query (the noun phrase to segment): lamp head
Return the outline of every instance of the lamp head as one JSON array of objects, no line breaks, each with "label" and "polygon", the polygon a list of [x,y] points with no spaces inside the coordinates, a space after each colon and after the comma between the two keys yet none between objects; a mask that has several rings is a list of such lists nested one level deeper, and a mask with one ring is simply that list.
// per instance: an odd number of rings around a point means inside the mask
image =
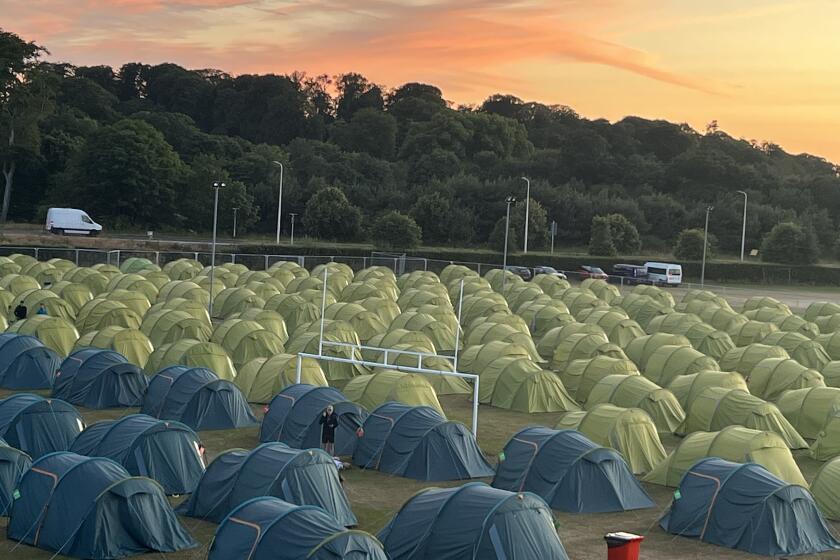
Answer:
[{"label": "lamp head", "polygon": [[224,182],[220,181],[214,181],[212,186],[217,189],[226,187],[226,185]]}]

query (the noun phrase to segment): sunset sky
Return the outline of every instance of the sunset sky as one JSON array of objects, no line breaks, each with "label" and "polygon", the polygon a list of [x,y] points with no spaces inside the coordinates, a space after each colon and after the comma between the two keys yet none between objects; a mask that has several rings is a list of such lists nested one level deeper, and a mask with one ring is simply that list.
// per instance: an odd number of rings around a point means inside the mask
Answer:
[{"label": "sunset sky", "polygon": [[734,137],[772,141],[793,152],[809,152],[840,163],[840,1],[821,0],[357,0],[0,0],[1,26],[49,48],[53,59],[82,65],[173,62],[192,68],[218,68],[234,74],[303,71],[311,75],[356,71],[389,88],[412,80],[436,84],[453,103],[478,103],[492,93],[510,93],[527,100],[570,105],[585,117],[617,120],[628,114],[686,122],[701,130],[713,119]]}]

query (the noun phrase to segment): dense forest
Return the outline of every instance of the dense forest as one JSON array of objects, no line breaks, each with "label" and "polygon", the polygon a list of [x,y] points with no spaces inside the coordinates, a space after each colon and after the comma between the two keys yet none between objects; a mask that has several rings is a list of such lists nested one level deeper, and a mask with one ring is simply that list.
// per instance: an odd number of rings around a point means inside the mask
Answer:
[{"label": "dense forest", "polygon": [[[288,230],[290,213],[297,214],[298,234],[345,240],[369,238],[379,217],[396,211],[415,220],[424,244],[501,245],[506,196],[526,197],[523,176],[531,178],[531,248],[546,247],[550,221],[557,221],[557,246],[589,245],[594,216],[621,214],[639,231],[643,251],[668,251],[684,228],[703,228],[707,205],[715,206],[709,221],[720,251],[732,254],[740,249],[743,191],[749,194],[747,248],[757,247],[776,223],[793,221],[813,236],[822,255],[833,254],[840,215],[840,180],[837,166],[814,156],[788,154],[775,144],[732,138],[712,123],[703,131],[665,121],[628,117],[614,123],[583,118],[570,107],[526,102],[510,95],[494,94],[479,106],[452,106],[436,86],[412,82],[390,90],[352,72],[333,77],[302,74],[233,76],[218,70],[189,70],[174,64],[83,67],[45,62],[45,49],[0,29],[0,153],[5,191],[1,218],[18,221],[40,220],[47,206],[64,205],[83,208],[109,227],[207,231],[212,221],[212,181],[227,182],[220,196],[220,224],[229,230],[234,206],[238,209],[240,231],[271,232],[275,226],[281,162],[284,174],[284,230]],[[525,204],[517,204],[512,211],[511,243],[519,247]]]}]

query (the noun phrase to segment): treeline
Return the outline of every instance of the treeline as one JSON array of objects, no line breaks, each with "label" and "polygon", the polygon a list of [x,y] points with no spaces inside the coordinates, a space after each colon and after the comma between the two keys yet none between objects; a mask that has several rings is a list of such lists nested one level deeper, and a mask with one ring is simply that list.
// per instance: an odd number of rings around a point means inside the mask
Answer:
[{"label": "treeline", "polygon": [[[0,30],[0,106],[0,147],[9,220],[39,220],[47,206],[66,205],[83,208],[110,227],[207,230],[212,223],[212,181],[221,180],[228,184],[220,196],[220,225],[228,230],[237,207],[239,231],[273,232],[282,162],[284,231],[288,232],[290,213],[297,214],[296,234],[343,240],[372,238],[398,246],[422,243],[502,247],[506,196],[526,197],[523,176],[531,178],[530,247],[538,249],[548,245],[550,221],[557,221],[557,247],[591,245],[593,217],[621,215],[638,231],[642,251],[670,251],[683,229],[703,228],[706,206],[714,206],[709,223],[719,252],[734,254],[740,250],[743,191],[749,194],[747,249],[756,248],[775,225],[790,221],[813,237],[816,254],[833,254],[840,215],[840,181],[837,167],[818,157],[788,154],[776,145],[732,138],[713,124],[701,133],[683,124],[629,117],[615,123],[583,118],[566,106],[526,102],[509,95],[492,95],[478,107],[451,106],[436,86],[411,83],[389,90],[357,74],[312,77],[304,74],[233,76],[217,70],[188,70],[174,64],[77,67],[43,62],[43,49]],[[525,204],[512,209],[511,247],[520,247]]]}]

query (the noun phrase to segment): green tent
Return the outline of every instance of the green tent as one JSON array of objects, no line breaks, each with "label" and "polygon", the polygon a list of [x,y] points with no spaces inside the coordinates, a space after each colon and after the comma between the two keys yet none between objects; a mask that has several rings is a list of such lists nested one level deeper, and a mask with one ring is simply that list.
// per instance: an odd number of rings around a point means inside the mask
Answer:
[{"label": "green tent", "polygon": [[745,301],[742,307],[742,311],[745,312],[758,309],[767,308],[784,312],[787,314],[792,314],[792,313],[788,305],[783,303],[775,298],[767,296],[753,296]]},{"label": "green tent", "polygon": [[414,310],[423,305],[432,305],[437,307],[441,307],[452,308],[449,294],[443,285],[438,285],[434,287],[410,288],[401,292],[396,302],[399,307],[403,310]]},{"label": "green tent", "polygon": [[45,262],[37,262],[22,267],[20,273],[21,274],[35,279],[39,285],[44,285],[48,283],[52,284],[62,280],[65,271]]},{"label": "green tent", "polygon": [[682,335],[677,335],[669,333],[653,333],[655,334],[641,336],[630,342],[624,349],[628,358],[635,362],[640,369],[644,370],[651,355],[659,348],[663,346],[683,346],[690,347],[690,341]]},{"label": "green tent", "polygon": [[221,346],[228,354],[237,368],[256,358],[268,358],[284,351],[283,341],[274,333],[266,329],[259,322],[240,319],[228,319],[217,326],[211,336],[210,341]]},{"label": "green tent", "polygon": [[810,489],[815,501],[825,517],[832,520],[836,521],[840,520],[840,458],[835,458],[825,463],[818,472],[811,485]]},{"label": "green tent", "polygon": [[411,272],[402,274],[397,279],[397,285],[400,290],[417,287],[442,284],[437,274],[431,271],[425,270],[416,270]]},{"label": "green tent", "polygon": [[632,375],[611,375],[600,380],[590,392],[586,404],[586,408],[591,408],[598,405],[607,403],[626,408],[640,408],[649,414],[660,433],[672,433],[685,418],[685,413],[674,395],[669,390],[664,389],[642,376]]},{"label": "green tent", "polygon": [[177,365],[187,366],[193,368],[206,368],[212,371],[221,379],[232,380],[236,377],[236,368],[226,351],[220,345],[210,342],[204,342],[192,339],[181,339],[176,342],[164,344],[156,348],[149,357],[144,370],[147,375],[153,375],[167,367]]},{"label": "green tent", "polygon": [[[45,289],[35,289],[21,294],[16,297],[18,302],[22,301],[29,311],[29,315],[35,315],[40,305],[43,304],[49,316],[58,317],[66,320],[72,323],[76,321],[76,310],[72,305],[60,297],[53,291]],[[13,313],[16,304],[10,306],[8,320],[11,321],[17,320]]]},{"label": "green tent", "polygon": [[160,268],[148,259],[140,257],[129,257],[120,264],[120,271],[123,273],[131,273],[141,271],[139,270],[155,269],[159,270]]},{"label": "green tent", "polygon": [[836,331],[831,333],[817,336],[815,339],[825,350],[832,360],[840,360],[840,331]]},{"label": "green tent", "polygon": [[544,293],[540,287],[534,284],[528,283],[522,288],[513,290],[506,298],[509,304],[512,309],[517,309],[523,304],[534,300],[538,297],[544,295]]},{"label": "green tent", "polygon": [[840,413],[830,415],[823,428],[818,434],[810,449],[810,456],[819,461],[825,461],[840,456]]},{"label": "green tent", "polygon": [[212,311],[213,317],[218,317],[227,318],[236,313],[239,313],[251,308],[257,308],[261,309],[265,307],[265,300],[256,295],[253,291],[243,287],[234,287],[223,290],[214,298]]},{"label": "green tent", "polygon": [[622,295],[617,286],[608,283],[601,279],[587,278],[581,282],[580,288],[589,290],[601,300],[609,304]]},{"label": "green tent", "polygon": [[628,315],[642,326],[647,332],[650,321],[657,317],[675,312],[672,308],[663,305],[649,296],[630,293],[613,303],[619,306],[627,311]]},{"label": "green tent", "polygon": [[356,331],[362,343],[369,341],[373,336],[384,333],[388,330],[386,325],[376,313],[367,310],[362,306],[356,303],[340,302],[325,307],[325,318],[345,321],[351,324]]},{"label": "green tent", "polygon": [[682,324],[674,330],[673,334],[680,334],[688,338],[694,348],[706,355],[711,357],[717,360],[721,357],[729,350],[735,347],[735,345],[731,338],[726,332],[717,330],[713,327],[705,323],[694,323],[692,324]]},{"label": "green tent", "polygon": [[[383,280],[372,279],[365,282],[357,281],[350,284],[341,291],[341,301],[354,302],[371,297],[386,297],[396,302],[399,296],[399,290],[394,282]],[[289,286],[286,292],[290,291]]]},{"label": "green tent", "polygon": [[0,288],[12,292],[16,297],[32,290],[36,290],[41,288],[41,286],[35,278],[28,276],[17,274],[9,274],[0,278]]},{"label": "green tent", "polygon": [[211,329],[209,325],[184,311],[163,309],[157,312],[147,314],[139,328],[149,337],[155,348],[167,343],[178,341],[186,338],[203,341],[208,341],[211,334]]},{"label": "green tent", "polygon": [[671,487],[677,487],[685,473],[699,460],[706,457],[718,457],[729,461],[746,463],[751,462],[761,465],[774,475],[787,482],[807,487],[807,483],[783,438],[771,431],[761,431],[733,425],[714,432],[695,432],[682,439],[676,448],[645,477],[644,481]]},{"label": "green tent", "polygon": [[289,333],[294,333],[300,326],[311,323],[320,317],[320,306],[308,302],[296,294],[279,294],[266,301],[265,309],[272,310],[280,314],[284,319]]},{"label": "green tent", "polygon": [[794,315],[789,315],[785,317],[778,317],[773,321],[778,327],[780,331],[787,332],[795,332],[803,335],[810,339],[816,339],[820,334],[819,328],[815,323],[807,321],[801,317]]},{"label": "green tent", "polygon": [[684,409],[704,390],[709,387],[737,388],[745,391],[749,390],[747,384],[741,374],[734,372],[708,371],[709,370],[687,375],[682,375],[673,379],[667,387],[676,397]]},{"label": "green tent", "polygon": [[657,286],[645,284],[641,284],[634,287],[631,293],[649,296],[658,303],[664,306],[673,308],[675,305],[675,301],[671,293]]},{"label": "green tent", "polygon": [[117,290],[126,290],[130,292],[140,293],[148,300],[150,304],[156,301],[159,295],[159,288],[145,277],[139,274],[121,274],[112,278],[109,282],[107,288],[107,292],[113,292]]},{"label": "green tent", "polygon": [[683,297],[683,302],[689,302],[695,300],[699,300],[714,304],[725,309],[733,310],[731,306],[726,299],[708,290],[690,289]]},{"label": "green tent", "polygon": [[118,301],[136,313],[139,317],[143,317],[147,313],[151,306],[150,300],[143,292],[120,288],[118,288],[102,295],[112,301]]},{"label": "green tent", "polygon": [[840,304],[832,302],[821,301],[819,302],[812,302],[808,306],[803,314],[803,318],[809,321],[816,321],[817,318],[831,316],[836,314],[840,314]]},{"label": "green tent", "polygon": [[[328,276],[343,276],[352,281],[356,275],[350,266],[344,263],[336,262],[330,262],[317,265],[311,270],[310,275],[316,277],[323,278],[325,268],[328,272]],[[383,267],[371,267],[359,272],[358,280],[362,281],[369,277],[382,277],[382,271],[386,270],[391,271],[390,278],[395,281],[396,280],[392,271]]]},{"label": "green tent", "polygon": [[679,303],[674,306],[674,310],[679,313],[692,314],[699,316],[703,312],[707,313],[712,312],[724,311],[734,313],[736,313],[727,308],[718,306],[714,303],[698,299],[688,301],[684,301]]},{"label": "green tent", "polygon": [[511,326],[519,332],[530,337],[531,332],[529,327],[523,318],[508,311],[504,312],[499,312],[486,316],[478,317],[467,326],[466,331],[467,337],[480,326],[486,324],[494,324]]},{"label": "green tent", "polygon": [[787,391],[783,393],[776,403],[779,409],[788,420],[804,438],[815,439],[824,428],[830,418],[840,412],[840,388],[828,387],[813,387]]},{"label": "green tent", "polygon": [[[604,333],[580,332],[576,332],[560,338],[554,347],[554,352],[551,359],[551,369],[555,371],[561,371],[572,361],[578,359],[590,358],[598,354],[598,349],[605,344],[609,344],[609,340]],[[567,330],[572,324],[561,328]],[[549,332],[543,340],[550,335]]]},{"label": "green tent", "polygon": [[412,311],[404,312],[394,320],[388,328],[388,330],[402,329],[424,332],[433,342],[437,350],[445,353],[454,352],[455,348],[455,332],[444,323],[436,320],[433,316]]},{"label": "green tent", "polygon": [[749,391],[754,395],[769,401],[775,401],[786,391],[798,389],[826,386],[822,376],[818,371],[806,367],[794,360],[781,358],[768,358],[758,363],[751,371],[748,380]]},{"label": "green tent", "polygon": [[553,297],[572,287],[568,280],[553,275],[545,274],[540,274],[535,277],[531,282],[540,286],[545,293]]},{"label": "green tent", "polygon": [[79,333],[73,324],[62,318],[45,315],[30,315],[28,318],[11,324],[6,331],[33,336],[39,339],[44,345],[53,350],[62,357],[68,356],[72,351],[79,337]]},{"label": "green tent", "polygon": [[840,329],[840,312],[829,316],[823,316],[817,317],[814,321],[821,333],[825,334],[832,333]]},{"label": "green tent", "polygon": [[525,282],[520,276],[508,270],[504,270],[500,269],[492,269],[485,273],[484,277],[490,284],[494,291],[498,292],[502,292],[502,285],[504,284],[506,288],[516,284],[521,284]]},{"label": "green tent", "polygon": [[355,402],[364,407],[371,410],[389,401],[394,401],[413,406],[429,406],[444,414],[442,407],[433,388],[426,376],[386,369],[378,369],[374,373],[358,376],[349,381],[342,391],[348,400]]},{"label": "green tent", "polygon": [[699,394],[688,406],[686,419],[675,433],[688,434],[699,431],[717,431],[732,425],[739,425],[758,430],[773,431],[781,436],[789,448],[794,449],[807,448],[807,443],[785,418],[776,406],[740,389],[730,389],[719,387],[709,387]]},{"label": "green tent", "polygon": [[596,324],[602,328],[611,342],[623,348],[627,346],[630,342],[642,336],[645,336],[645,332],[635,320],[628,318],[623,312],[618,312],[611,310],[596,310],[583,319],[584,323]]},{"label": "green tent", "polygon": [[477,277],[479,273],[463,265],[455,264],[450,264],[443,268],[439,276],[442,283],[447,284],[454,280],[460,280],[461,278],[472,277]]},{"label": "green tent", "polygon": [[[325,341],[349,344],[344,346],[324,346],[323,355],[350,359],[361,360],[362,356],[359,349],[360,341],[351,326],[346,323],[334,327],[329,323],[336,323],[335,321],[325,322],[324,339]],[[327,378],[330,382],[345,380],[368,373],[365,367],[359,364],[328,361],[323,361],[322,366]],[[304,331],[291,337],[286,345],[286,353],[293,354],[303,353],[318,354],[319,346],[319,331]]]},{"label": "green tent", "polygon": [[642,372],[645,377],[662,386],[666,386],[678,376],[691,374],[706,370],[720,371],[720,367],[714,359],[691,347],[666,345],[658,348],[651,354]]},{"label": "green tent", "polygon": [[123,303],[106,299],[108,294],[103,294],[84,305],[77,314],[75,324],[82,334],[95,330],[100,330],[108,326],[120,326],[128,328],[139,328],[143,320],[140,315],[130,309]]},{"label": "green tent", "polygon": [[565,340],[573,334],[593,334],[601,337],[602,342],[608,342],[609,340],[602,328],[597,325],[576,322],[572,322],[564,325],[553,328],[538,339],[536,346],[538,352],[544,359],[549,360],[553,357],[556,350],[561,341]]},{"label": "green tent", "polygon": [[289,337],[285,321],[279,313],[270,310],[253,308],[233,315],[230,319],[240,319],[249,321],[253,321],[259,324],[265,329],[275,334],[285,344]]},{"label": "green tent", "polygon": [[[443,323],[454,333],[460,326],[458,319],[451,307],[452,306],[437,306],[429,304],[424,304],[412,310],[422,314],[430,315],[436,320]],[[391,325],[394,320],[389,320],[387,321],[382,321],[387,325]],[[397,312],[397,316],[401,315]]]},{"label": "green tent", "polygon": [[597,356],[592,358],[576,360],[569,362],[559,375],[569,393],[579,402],[586,402],[589,394],[598,381],[610,375],[640,375],[635,363],[628,359],[619,359],[606,356]]},{"label": "green tent", "polygon": [[65,274],[62,280],[86,285],[94,295],[102,294],[106,290],[109,280],[107,276],[97,271],[90,268],[77,268]]},{"label": "green tent", "polygon": [[80,349],[86,347],[90,347],[113,350],[121,354],[131,363],[143,369],[154,349],[153,345],[146,335],[138,329],[127,328],[118,326],[110,326],[101,330],[88,332],[77,341],[74,349]]},{"label": "green tent", "polygon": [[[471,276],[463,278],[463,295],[465,298],[470,295],[493,294],[495,293],[487,280],[477,276]],[[447,291],[451,300],[457,300],[461,293],[461,280],[457,279],[448,284],[443,284],[447,287]]]},{"label": "green tent", "polygon": [[278,294],[285,293],[283,286],[278,286],[279,282],[274,280],[272,277],[267,281],[259,282],[253,281],[243,285],[242,287],[251,291],[259,298],[265,301]]},{"label": "green tent", "polygon": [[[236,273],[221,267],[216,267],[214,274],[212,285],[214,298],[222,291],[229,288],[235,287],[238,277]],[[203,290],[209,294],[211,283],[210,272],[210,267],[207,267],[202,273],[193,278],[190,282],[196,284]]]},{"label": "green tent", "polygon": [[509,307],[500,294],[494,294],[480,293],[475,295],[465,296],[462,303],[462,312],[461,316],[462,324],[468,325],[477,318],[499,312],[509,311]]},{"label": "green tent", "polygon": [[593,293],[587,290],[583,290],[575,288],[571,288],[563,293],[561,297],[562,301],[566,304],[569,309],[571,314],[577,317],[578,314],[592,307],[600,308],[601,307],[610,307],[607,302],[599,298]]},{"label": "green tent", "polygon": [[543,361],[538,352],[530,335],[523,333],[508,325],[489,323],[484,323],[473,330],[467,335],[464,346],[470,346],[484,344],[493,341],[502,341],[516,344],[526,349],[531,357],[535,361]]},{"label": "green tent", "polygon": [[[76,283],[64,280],[52,285],[49,289],[55,293],[69,304],[74,309],[74,317],[79,311],[85,304],[93,299],[93,292],[87,285],[80,283]],[[7,308],[15,298],[12,293],[4,292],[9,294],[9,301],[4,303]]]},{"label": "green tent", "polygon": [[739,326],[750,321],[746,317],[741,314],[725,309],[709,305],[697,312],[701,320],[719,330],[725,331],[730,333]]},{"label": "green tent", "polygon": [[840,361],[832,361],[825,365],[820,372],[823,376],[826,385],[832,387],[840,387]]},{"label": "green tent", "polygon": [[[394,348],[401,345],[409,345],[419,351],[431,354],[437,354],[435,346],[431,339],[421,331],[411,331],[404,329],[395,329],[383,334],[375,336],[368,342],[368,346],[374,348]],[[362,350],[362,354],[365,359],[371,361],[382,361],[381,352],[365,348]]]},{"label": "green tent", "polygon": [[758,343],[771,334],[778,331],[778,326],[773,323],[753,320],[747,320],[746,322],[738,324],[729,330],[732,339],[736,346],[743,347]]},{"label": "green tent", "polygon": [[659,316],[654,318],[649,321],[646,327],[646,331],[650,334],[661,332],[666,332],[674,334],[683,334],[679,331],[684,329],[688,326],[697,323],[702,323],[702,321],[696,314],[688,313],[674,312],[668,314]]},{"label": "green tent", "polygon": [[209,329],[211,325],[211,322],[206,304],[197,301],[180,298],[175,298],[168,300],[159,302],[154,304],[146,314],[146,316],[157,313],[163,310],[177,310],[182,311],[206,324]]},{"label": "green tent", "polygon": [[623,408],[608,404],[600,404],[588,410],[568,413],[556,424],[555,429],[572,429],[578,431],[597,444],[615,449],[621,453],[634,475],[648,472],[667,456],[659,437],[656,426],[647,412],[637,408]]},{"label": "green tent", "polygon": [[[438,395],[463,394],[472,394],[473,388],[465,378],[429,373],[420,373],[425,375]],[[454,372],[452,360],[438,356],[423,356],[421,365],[424,369],[447,372]],[[397,365],[407,367],[418,367],[419,358],[416,354],[400,353],[389,353],[387,360],[379,359],[390,365]],[[415,352],[424,351],[409,344],[398,344],[392,349]]]},{"label": "green tent", "polygon": [[745,377],[749,376],[756,365],[763,360],[769,358],[790,358],[787,352],[784,348],[758,343],[755,343],[744,346],[731,349],[721,358],[719,364],[721,369],[725,371],[737,371]]},{"label": "green tent", "polygon": [[506,356],[513,356],[521,358],[530,358],[530,355],[526,349],[515,344],[502,341],[492,341],[488,343],[468,347],[460,354],[459,361],[459,370],[470,373],[482,374],[491,363]]},{"label": "green tent", "polygon": [[545,412],[564,412],[580,410],[578,406],[566,390],[559,377],[551,372],[544,370],[536,363],[526,358],[507,356],[494,361],[480,373],[479,394],[479,402],[501,408],[530,413]]},{"label": "green tent", "polygon": [[376,313],[385,325],[390,325],[395,318],[402,312],[399,306],[393,300],[384,297],[372,296],[358,301],[359,304],[367,310]]},{"label": "green tent", "polygon": [[562,302],[558,301],[550,304],[540,304],[528,305],[521,307],[518,311],[519,315],[524,319],[529,326],[532,336],[537,339],[542,338],[546,333],[555,328],[560,327],[575,322],[575,318],[569,313],[565,305]]},{"label": "green tent", "polygon": [[777,322],[791,315],[790,313],[773,308],[765,307],[767,308],[759,308],[747,311],[742,314],[749,319],[766,322]]},{"label": "green tent", "polygon": [[[234,383],[240,390],[248,402],[265,404],[270,402],[275,395],[288,386],[296,383],[297,375],[297,355],[281,353],[268,358],[257,358],[248,362],[238,370]],[[327,379],[317,360],[310,358],[302,358],[301,363],[301,383],[316,386],[328,386]]]},{"label": "green tent", "polygon": [[76,264],[71,261],[67,259],[57,258],[52,258],[46,261],[48,265],[49,264],[65,272],[76,268]]},{"label": "green tent", "polygon": [[164,301],[175,298],[183,298],[198,301],[206,305],[209,304],[209,292],[198,284],[192,281],[172,281],[161,287],[158,294],[157,302]]},{"label": "green tent", "polygon": [[90,267],[93,270],[101,273],[106,276],[110,280],[114,276],[122,273],[119,268],[113,265],[104,263],[98,263]]},{"label": "green tent", "polygon": [[299,264],[293,261],[279,261],[270,265],[268,272],[273,273],[280,271],[284,271],[292,273],[295,277],[308,276],[309,272]]},{"label": "green tent", "polygon": [[162,269],[172,280],[188,280],[194,277],[200,273],[203,267],[199,262],[193,259],[180,258],[173,261],[167,262]]}]

